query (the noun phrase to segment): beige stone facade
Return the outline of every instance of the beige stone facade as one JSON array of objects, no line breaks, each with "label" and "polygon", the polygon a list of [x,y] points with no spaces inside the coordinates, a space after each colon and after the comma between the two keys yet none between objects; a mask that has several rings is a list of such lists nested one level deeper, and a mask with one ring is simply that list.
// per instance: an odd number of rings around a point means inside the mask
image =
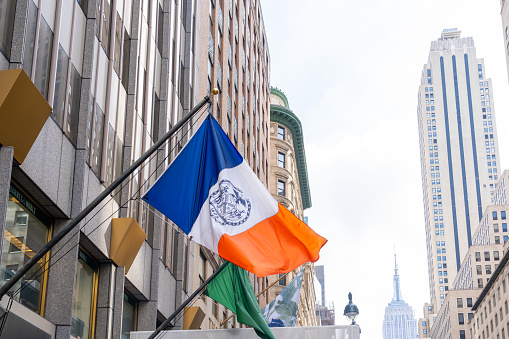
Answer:
[{"label": "beige stone facade", "polygon": [[468,320],[473,317],[473,312],[471,309],[481,289],[474,289],[472,290],[452,290],[448,293],[432,327],[430,337],[435,339],[452,338],[466,339],[468,331]]},{"label": "beige stone facade", "polygon": [[[270,97],[271,107],[270,138],[269,181],[269,191],[278,202],[289,210],[300,219],[304,221],[304,209],[311,205],[307,175],[307,169],[305,159],[300,121],[289,108],[288,101],[285,95],[280,90],[272,88]],[[304,272],[297,322],[297,326],[314,326],[318,325],[316,314],[316,297],[314,283],[315,270],[313,263],[308,263],[291,272],[267,291],[267,303],[274,299],[303,268]],[[270,276],[269,283],[275,282],[281,276]],[[259,302],[263,305],[264,301]]]},{"label": "beige stone facade", "polygon": [[[270,59],[260,1],[218,0],[200,1],[201,9],[196,19],[199,23],[200,31],[196,33],[199,37],[193,51],[199,58],[198,67],[193,71],[202,86],[193,91],[196,100],[203,98],[214,88],[219,89],[219,94],[213,97],[212,113],[238,150],[264,185],[268,188],[269,158],[269,140],[268,131],[269,125]],[[205,315],[199,329],[207,329],[241,327],[231,312],[211,299],[204,297],[195,302],[195,306],[199,306]],[[194,246],[193,275],[193,290],[199,287],[201,283],[217,269],[223,259],[200,246]],[[268,286],[268,277],[258,278],[250,274],[252,284],[257,295]],[[269,302],[267,294],[259,296],[261,306]]]},{"label": "beige stone facade", "polygon": [[418,319],[418,338],[420,339],[424,339],[431,338],[431,329],[433,325],[435,318],[435,316],[433,312],[432,305],[428,303],[426,303],[423,308],[423,313],[424,317]]},{"label": "beige stone facade", "polygon": [[509,337],[509,294],[508,290],[509,280],[509,267],[507,263],[509,256],[507,252],[501,262],[501,266],[493,273],[492,278],[481,292],[473,307],[474,314],[468,325],[470,338],[475,339],[500,339]]}]

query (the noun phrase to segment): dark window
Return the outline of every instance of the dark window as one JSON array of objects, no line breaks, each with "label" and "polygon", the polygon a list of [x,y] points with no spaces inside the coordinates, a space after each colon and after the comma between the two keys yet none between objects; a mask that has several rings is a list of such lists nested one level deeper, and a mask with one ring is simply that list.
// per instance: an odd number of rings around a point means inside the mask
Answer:
[{"label": "dark window", "polygon": [[485,266],[486,274],[490,274],[492,273],[491,270],[491,265],[487,265]]},{"label": "dark window", "polygon": [[26,23],[26,30],[24,42],[23,63],[23,68],[28,76],[31,77],[32,71],[34,52],[35,40],[37,17],[37,10],[36,6],[33,1],[29,1],[27,18]]},{"label": "dark window", "polygon": [[68,63],[69,59],[61,45],[59,45],[57,67],[55,82],[55,86],[54,95],[52,117],[60,127],[62,130],[63,128],[65,106],[66,85],[68,69]]},{"label": "dark window", "polygon": [[36,86],[44,97],[47,98],[48,94],[49,78],[51,66],[51,60],[53,41],[53,33],[49,26],[46,22],[42,16],[41,18],[39,32],[37,52],[36,62],[35,69],[35,73],[33,81]]},{"label": "dark window", "polygon": [[457,298],[457,307],[459,308],[463,308],[463,299],[461,298]]},{"label": "dark window", "polygon": [[285,140],[285,129],[284,127],[278,126],[278,139],[283,140]]},{"label": "dark window", "polygon": [[9,60],[10,58],[14,21],[16,1],[2,1],[0,13],[0,50]]},{"label": "dark window", "polygon": [[495,251],[493,252],[494,256],[494,260],[500,260],[499,255],[499,251]]},{"label": "dark window", "polygon": [[501,218],[502,220],[506,220],[506,212],[505,211],[501,211]]},{"label": "dark window", "polygon": [[[284,274],[279,274],[279,277],[282,279],[280,279],[278,284],[281,286],[286,286],[286,275]],[[280,277],[285,276],[282,278]]]},{"label": "dark window", "polygon": [[464,314],[462,313],[458,313],[458,321],[459,325],[464,325]]},{"label": "dark window", "polygon": [[285,154],[284,154],[280,152],[278,152],[278,167],[285,168]]},{"label": "dark window", "polygon": [[472,307],[472,298],[467,298],[467,307]]},{"label": "dark window", "polygon": [[475,256],[476,262],[480,262],[481,260],[480,252],[475,252]]},{"label": "dark window", "polygon": [[465,330],[460,330],[460,339],[466,339],[465,332]]},{"label": "dark window", "polygon": [[493,210],[492,215],[493,220],[498,220],[497,213],[498,212],[494,211]]},{"label": "dark window", "polygon": [[485,251],[484,253],[484,257],[485,261],[490,261],[490,253],[489,251]]},{"label": "dark window", "polygon": [[285,182],[281,180],[278,180],[277,185],[277,194],[281,196],[285,196]]},{"label": "dark window", "polygon": [[121,35],[122,35],[122,30],[123,28],[122,21],[118,12],[116,12],[115,38],[113,56],[113,67],[118,77],[119,76],[120,78],[120,70],[121,62],[120,58],[121,52],[121,44],[123,43]]}]

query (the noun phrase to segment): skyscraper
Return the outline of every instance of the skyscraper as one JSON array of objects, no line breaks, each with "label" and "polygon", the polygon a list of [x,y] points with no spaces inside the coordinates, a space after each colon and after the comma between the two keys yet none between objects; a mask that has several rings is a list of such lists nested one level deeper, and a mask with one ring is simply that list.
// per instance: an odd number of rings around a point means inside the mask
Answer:
[{"label": "skyscraper", "polygon": [[406,303],[405,303],[402,297],[396,259],[396,254],[395,257],[395,272],[393,281],[394,289],[394,294],[392,300],[388,305],[385,310],[383,326],[383,339],[410,339],[417,338],[417,320],[415,319],[413,309]]},{"label": "skyscraper", "polygon": [[471,237],[483,214],[483,209],[492,202],[499,171],[498,162],[498,148],[493,95],[491,79],[487,78],[483,59],[477,59],[473,38],[460,38],[461,32],[456,29],[445,29],[438,40],[432,42],[428,60],[423,69],[419,88],[417,109],[420,143],[421,168],[428,260],[428,270],[431,302],[433,306],[433,312],[437,313],[469,247],[472,242]]}]

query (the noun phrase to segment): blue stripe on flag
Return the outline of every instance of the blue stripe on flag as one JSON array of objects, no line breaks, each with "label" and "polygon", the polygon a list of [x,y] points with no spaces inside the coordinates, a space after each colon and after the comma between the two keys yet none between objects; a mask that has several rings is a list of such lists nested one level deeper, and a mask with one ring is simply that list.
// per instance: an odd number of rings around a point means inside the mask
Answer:
[{"label": "blue stripe on flag", "polygon": [[242,157],[231,142],[213,117],[209,114],[202,125],[170,166],[142,198],[147,202],[169,218],[187,234],[191,231],[192,226],[197,218],[204,203],[208,197],[210,188],[217,182],[219,174],[222,170],[235,167],[244,162]]}]

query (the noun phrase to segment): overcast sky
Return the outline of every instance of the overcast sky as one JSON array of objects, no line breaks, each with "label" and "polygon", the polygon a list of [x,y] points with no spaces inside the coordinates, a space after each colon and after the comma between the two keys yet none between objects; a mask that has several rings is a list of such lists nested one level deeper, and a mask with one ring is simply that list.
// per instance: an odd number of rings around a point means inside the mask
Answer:
[{"label": "overcast sky", "polygon": [[330,241],[323,249],[318,264],[325,265],[326,299],[334,302],[336,310],[336,324],[348,324],[343,314],[350,290],[360,313],[357,323],[361,326],[363,338],[382,338],[383,311],[393,297],[394,249],[396,244],[403,299],[413,307],[417,318],[423,316],[422,306],[429,298],[417,122],[416,113],[418,88],[422,69],[428,58],[430,42],[439,38],[443,29],[457,27],[464,37],[473,36],[478,58],[485,58],[486,75],[493,79],[493,98],[496,114],[502,169],[509,167],[509,90],[499,1],[445,0],[411,1],[406,0],[366,1],[324,0],[313,1],[295,0],[261,0],[271,59],[271,85],[280,88],[288,98],[290,107],[302,122],[313,208],[306,210],[311,226]]}]

